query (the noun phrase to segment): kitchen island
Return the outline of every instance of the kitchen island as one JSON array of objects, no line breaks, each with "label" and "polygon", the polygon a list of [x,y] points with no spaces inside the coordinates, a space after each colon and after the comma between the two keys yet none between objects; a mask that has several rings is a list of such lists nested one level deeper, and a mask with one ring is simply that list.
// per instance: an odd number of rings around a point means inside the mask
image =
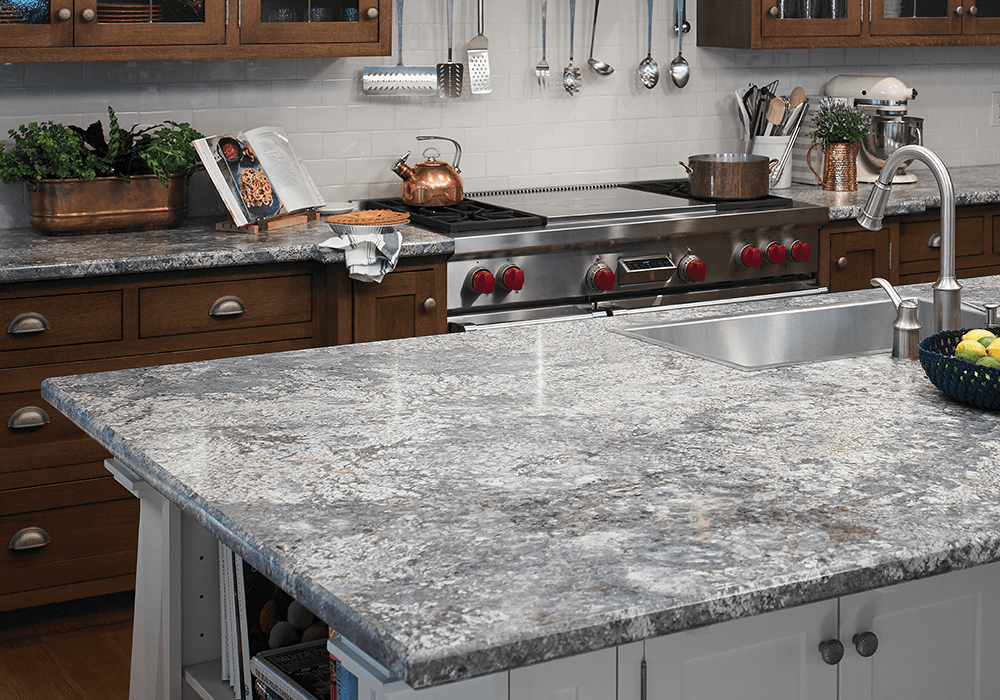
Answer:
[{"label": "kitchen island", "polygon": [[[668,309],[648,314],[272,354],[45,380],[43,396],[107,448],[128,476],[243,557],[410,688],[429,688],[472,678],[510,678],[495,697],[529,697],[514,691],[518,671],[542,662],[612,652],[611,687],[625,698],[620,671],[642,645],[689,630],[832,603],[834,622],[823,612],[825,635],[837,636],[836,603],[860,592],[929,578],[947,581],[1000,560],[1000,437],[996,416],[951,402],[927,381],[918,363],[879,355],[743,372],[620,335],[614,330],[647,323],[880,296],[879,289],[841,295]],[[977,594],[976,640],[995,655],[1000,601],[995,585],[991,596]],[[964,281],[966,303],[1000,298],[1000,277]],[[995,662],[976,656],[975,669],[985,697],[1000,687]],[[837,668],[808,659],[832,675],[836,697]],[[801,653],[819,656],[812,636]],[[927,285],[905,291],[930,298]]]}]

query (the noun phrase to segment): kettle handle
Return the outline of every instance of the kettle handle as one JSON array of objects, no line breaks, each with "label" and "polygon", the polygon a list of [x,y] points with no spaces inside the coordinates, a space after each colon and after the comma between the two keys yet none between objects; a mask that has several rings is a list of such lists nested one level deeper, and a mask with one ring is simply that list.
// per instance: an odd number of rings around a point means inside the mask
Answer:
[{"label": "kettle handle", "polygon": [[416,136],[418,141],[431,140],[447,140],[454,144],[456,151],[455,159],[453,165],[454,168],[457,173],[461,172],[459,165],[462,153],[460,144],[456,140],[446,137],[424,135],[426,136]]}]

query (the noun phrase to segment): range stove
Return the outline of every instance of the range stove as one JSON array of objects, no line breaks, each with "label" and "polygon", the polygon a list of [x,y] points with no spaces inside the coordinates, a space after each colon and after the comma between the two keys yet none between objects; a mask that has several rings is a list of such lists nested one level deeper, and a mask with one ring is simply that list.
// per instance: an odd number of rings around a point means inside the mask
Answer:
[{"label": "range stove", "polygon": [[[410,209],[412,222],[450,234],[455,240],[455,252],[448,262],[448,314],[451,330],[468,330],[489,326],[641,312],[679,303],[710,302],[761,295],[819,293],[817,256],[819,228],[828,221],[828,209],[777,196],[747,201],[702,201],[689,196],[686,179],[622,184],[471,193],[462,204],[487,209],[505,223],[452,229],[433,221],[436,210],[423,210],[418,219]],[[398,201],[373,200],[366,207],[407,208]],[[441,211],[442,220],[454,216],[454,212]]]}]

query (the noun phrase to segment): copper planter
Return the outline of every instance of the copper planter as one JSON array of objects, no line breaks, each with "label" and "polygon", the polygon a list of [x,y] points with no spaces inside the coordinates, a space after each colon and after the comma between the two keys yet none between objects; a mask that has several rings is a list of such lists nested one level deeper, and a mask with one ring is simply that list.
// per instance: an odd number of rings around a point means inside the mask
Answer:
[{"label": "copper planter", "polygon": [[115,177],[101,177],[91,181],[54,179],[28,183],[30,192],[29,215],[31,224],[46,234],[60,235],[164,229],[175,227],[185,219],[187,214],[187,174],[170,175],[166,188],[154,175],[133,176],[129,183]]},{"label": "copper planter", "polygon": [[806,161],[815,176],[820,180],[823,190],[851,192],[857,191],[857,159],[861,143],[857,142],[849,143],[836,142],[822,144],[824,157],[822,175],[813,167],[810,156],[813,149],[821,143],[814,143],[807,152]]}]

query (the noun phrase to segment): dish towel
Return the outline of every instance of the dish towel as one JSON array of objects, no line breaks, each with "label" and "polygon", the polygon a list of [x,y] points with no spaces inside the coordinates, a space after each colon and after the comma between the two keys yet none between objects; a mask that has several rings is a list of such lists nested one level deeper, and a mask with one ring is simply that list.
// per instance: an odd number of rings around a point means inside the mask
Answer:
[{"label": "dish towel", "polygon": [[397,263],[401,249],[402,235],[399,231],[390,230],[386,231],[371,227],[374,231],[362,233],[348,233],[334,236],[319,244],[319,247],[331,248],[344,250],[346,263],[350,277],[359,281],[372,282],[381,282],[384,275],[392,271]]}]

